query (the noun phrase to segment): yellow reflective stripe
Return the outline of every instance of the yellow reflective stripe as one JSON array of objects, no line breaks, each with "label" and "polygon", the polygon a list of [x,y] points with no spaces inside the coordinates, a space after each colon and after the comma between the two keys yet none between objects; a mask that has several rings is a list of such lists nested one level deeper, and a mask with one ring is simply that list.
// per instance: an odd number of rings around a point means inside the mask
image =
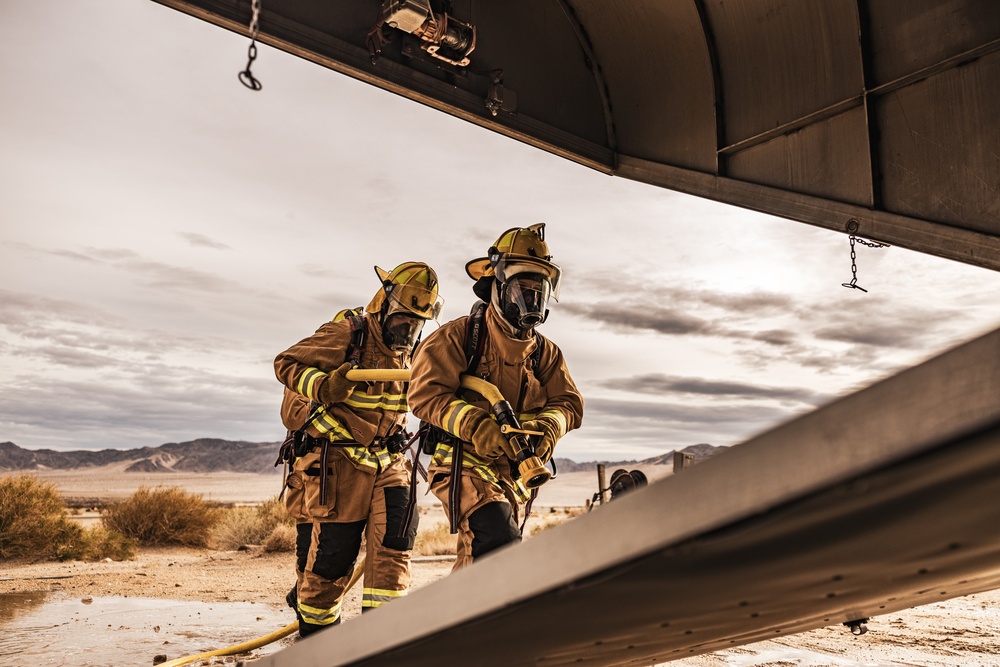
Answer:
[{"label": "yellow reflective stripe", "polygon": [[327,412],[324,406],[319,406],[315,412],[315,417],[310,421],[310,425],[318,432],[323,434],[332,433],[340,439],[345,440],[352,440],[353,438],[350,432],[345,429],[334,417]]},{"label": "yellow reflective stripe", "polygon": [[442,421],[444,430],[457,437],[461,437],[460,428],[462,421],[465,417],[475,406],[461,400],[455,400],[450,403],[445,413]]},{"label": "yellow reflective stripe", "polygon": [[299,602],[298,605],[298,610],[303,619],[311,624],[322,625],[329,625],[337,621],[340,615],[341,605],[339,602],[331,608],[318,608],[309,606]]},{"label": "yellow reflective stripe", "polygon": [[399,458],[403,454],[390,454],[385,447],[378,448],[377,450],[373,451],[363,446],[343,446],[343,450],[346,456],[356,463],[365,466],[378,470],[384,470],[388,468],[396,458]]},{"label": "yellow reflective stripe", "polygon": [[300,376],[297,386],[297,392],[311,399],[315,398],[314,392],[317,381],[321,378],[327,375],[315,367],[309,367]]},{"label": "yellow reflective stripe", "polygon": [[[463,448],[462,467],[470,469],[487,482],[502,488],[499,476],[494,471],[487,461],[479,457],[472,452],[471,445]],[[444,443],[437,443],[432,459],[432,465],[450,466],[452,462],[454,449],[452,445]]]},{"label": "yellow reflective stripe", "polygon": [[368,607],[372,608],[380,606],[392,600],[406,595],[408,590],[394,590],[370,588],[363,588],[362,607]]},{"label": "yellow reflective stripe", "polygon": [[563,412],[559,410],[551,409],[543,411],[536,416],[536,419],[542,417],[552,417],[557,423],[560,430],[560,437],[566,435],[568,428],[567,420]]},{"label": "yellow reflective stripe", "polygon": [[401,412],[408,412],[409,408],[407,403],[405,394],[392,394],[368,395],[362,390],[355,389],[344,402],[348,406],[360,409],[369,409],[373,410],[380,409],[384,411]]}]

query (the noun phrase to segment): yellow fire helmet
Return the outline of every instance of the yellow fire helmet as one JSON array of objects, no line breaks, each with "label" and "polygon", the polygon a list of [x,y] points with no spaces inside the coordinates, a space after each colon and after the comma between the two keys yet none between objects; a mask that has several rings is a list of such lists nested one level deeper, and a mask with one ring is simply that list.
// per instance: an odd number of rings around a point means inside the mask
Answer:
[{"label": "yellow fire helmet", "polygon": [[474,281],[486,277],[495,276],[502,284],[518,273],[537,273],[548,277],[551,298],[558,301],[561,269],[551,261],[552,257],[545,239],[545,223],[538,223],[525,228],[512,228],[504,232],[489,250],[487,257],[474,259],[466,264],[466,272]]},{"label": "yellow fire helmet", "polygon": [[422,319],[437,321],[443,306],[443,301],[438,293],[438,279],[433,269],[423,262],[405,262],[388,272],[378,266],[374,267],[383,287],[374,295],[365,310],[371,314],[382,314],[386,317],[391,314],[400,312],[413,315]]}]

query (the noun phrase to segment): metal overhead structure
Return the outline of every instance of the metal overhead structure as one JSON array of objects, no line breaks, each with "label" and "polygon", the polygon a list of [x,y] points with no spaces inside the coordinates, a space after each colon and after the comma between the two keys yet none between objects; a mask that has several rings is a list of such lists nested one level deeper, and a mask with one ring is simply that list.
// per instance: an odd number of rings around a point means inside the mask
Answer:
[{"label": "metal overhead structure", "polygon": [[1000,267],[1000,13],[992,0],[514,0],[154,0],[245,35],[258,5],[259,41],[601,171],[687,193],[996,270]]},{"label": "metal overhead structure", "polygon": [[[1000,267],[1000,12],[991,0],[153,0],[342,73],[603,172],[994,270]],[[641,490],[344,625],[315,635],[259,662],[262,667],[375,667],[379,665],[648,665],[1000,587],[1000,334],[999,330]]]}]

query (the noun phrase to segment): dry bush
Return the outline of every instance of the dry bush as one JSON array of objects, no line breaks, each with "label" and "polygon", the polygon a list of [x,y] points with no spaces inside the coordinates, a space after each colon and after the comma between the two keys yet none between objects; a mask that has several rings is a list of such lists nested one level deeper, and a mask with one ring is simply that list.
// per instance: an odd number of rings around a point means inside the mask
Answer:
[{"label": "dry bush", "polygon": [[452,555],[456,553],[457,543],[457,535],[452,535],[447,522],[435,524],[428,528],[419,528],[413,551],[414,555],[428,556],[433,555]]},{"label": "dry bush", "polygon": [[134,557],[135,544],[120,534],[103,529],[87,530],[66,516],[66,509],[54,485],[40,480],[32,475],[24,474],[0,479],[0,558],[11,558],[96,560],[109,557],[119,561]]},{"label": "dry bush", "polygon": [[[224,512],[212,535],[212,543],[217,549],[231,550],[247,545],[265,545],[275,535],[271,543],[273,551],[294,551],[294,523],[287,511],[283,502],[275,497],[253,508],[233,508]],[[281,548],[284,533],[280,532],[283,527],[290,529],[292,535],[290,548]]]},{"label": "dry bush", "polygon": [[137,540],[102,526],[87,528],[74,524],[71,538],[64,541],[56,551],[55,557],[61,560],[79,560],[96,561],[108,558],[115,561],[122,561],[135,559],[138,545]]},{"label": "dry bush", "polygon": [[220,509],[211,506],[203,500],[201,495],[189,493],[177,487],[157,487],[153,490],[141,486],[134,494],[125,500],[104,507],[101,513],[104,526],[134,539],[144,545],[177,545],[203,547],[208,545],[211,532],[220,517]]},{"label": "dry bush", "polygon": [[296,538],[297,534],[295,526],[287,524],[277,524],[264,541],[263,546],[265,551],[270,553],[279,552],[294,552],[296,545]]},{"label": "dry bush", "polygon": [[66,517],[63,503],[54,485],[43,481],[33,475],[21,474],[0,479],[0,558],[32,558],[43,559],[55,557],[57,548],[75,537],[75,530],[80,528]]}]

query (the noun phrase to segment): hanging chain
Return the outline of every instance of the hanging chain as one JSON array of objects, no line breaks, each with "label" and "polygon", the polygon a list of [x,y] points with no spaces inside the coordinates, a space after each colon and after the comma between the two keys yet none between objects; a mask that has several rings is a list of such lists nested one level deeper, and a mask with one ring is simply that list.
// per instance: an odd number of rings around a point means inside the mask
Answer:
[{"label": "hanging chain", "polygon": [[241,83],[252,90],[259,91],[262,87],[260,81],[254,77],[251,71],[251,67],[257,56],[256,40],[259,33],[259,20],[261,0],[252,0],[252,16],[249,28],[251,40],[248,50],[248,61],[245,70],[240,72],[238,76]]},{"label": "hanging chain", "polygon": [[887,247],[887,245],[882,243],[867,241],[850,234],[850,253],[851,261],[852,279],[850,283],[842,283],[842,286],[849,288],[861,290],[866,293],[869,291],[857,285],[857,272],[855,244],[859,243],[868,247],[877,248]]}]

